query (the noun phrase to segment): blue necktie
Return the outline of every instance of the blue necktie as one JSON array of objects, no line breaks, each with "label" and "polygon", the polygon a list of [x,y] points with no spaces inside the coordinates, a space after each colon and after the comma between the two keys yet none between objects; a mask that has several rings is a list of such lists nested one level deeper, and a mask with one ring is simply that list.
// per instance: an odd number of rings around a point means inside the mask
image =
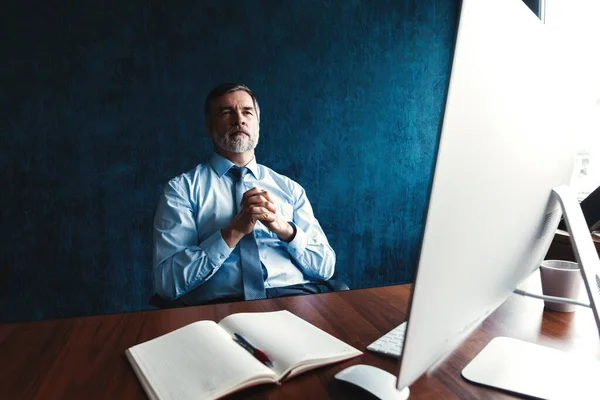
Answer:
[{"label": "blue necktie", "polygon": [[[240,240],[239,245],[242,273],[244,296],[246,300],[262,299],[266,298],[265,292],[263,270],[262,264],[260,260],[257,243],[255,238],[254,231],[246,235]],[[243,179],[248,171],[246,167],[241,168],[233,165],[230,170],[235,180],[235,193],[236,209],[238,213],[241,209],[241,200],[244,193]]]}]

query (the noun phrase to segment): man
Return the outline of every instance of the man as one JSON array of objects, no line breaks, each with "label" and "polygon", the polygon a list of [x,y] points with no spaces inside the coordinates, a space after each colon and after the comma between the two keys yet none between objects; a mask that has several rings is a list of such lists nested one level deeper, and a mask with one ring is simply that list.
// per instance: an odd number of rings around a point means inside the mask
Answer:
[{"label": "man", "polygon": [[329,291],[329,286],[324,282],[333,276],[335,264],[335,254],[315,217],[304,190],[299,184],[256,162],[254,151],[259,139],[260,110],[256,98],[246,86],[237,84],[222,84],[213,89],[206,98],[204,109],[207,131],[214,144],[214,154],[209,161],[169,181],[159,201],[154,223],[154,235],[153,274],[155,291],[164,299],[179,299],[186,304],[201,304],[217,301],[260,298]]}]

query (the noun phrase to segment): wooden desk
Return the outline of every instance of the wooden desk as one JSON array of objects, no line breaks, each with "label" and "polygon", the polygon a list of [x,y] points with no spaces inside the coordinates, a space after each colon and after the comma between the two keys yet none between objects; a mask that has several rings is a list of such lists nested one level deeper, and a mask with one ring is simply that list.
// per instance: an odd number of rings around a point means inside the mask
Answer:
[{"label": "wooden desk", "polygon": [[[397,361],[365,351],[367,345],[403,321],[408,305],[411,285],[402,285],[307,296],[215,305],[26,323],[0,325],[0,394],[7,399],[146,399],[145,394],[124,355],[127,348],[201,319],[218,320],[234,312],[289,310],[366,353],[361,357],[316,370],[297,377],[279,386],[263,385],[232,395],[236,399],[315,399],[326,398],[349,399],[366,398],[366,394],[351,386],[334,380],[335,373],[355,363],[373,364],[396,375]],[[494,336],[505,335],[600,358],[600,346],[591,310],[582,307],[572,314],[544,312],[542,300],[513,296],[491,316],[452,354],[441,361],[411,387],[411,399],[508,399],[510,395],[468,383],[461,378],[460,371]]]}]

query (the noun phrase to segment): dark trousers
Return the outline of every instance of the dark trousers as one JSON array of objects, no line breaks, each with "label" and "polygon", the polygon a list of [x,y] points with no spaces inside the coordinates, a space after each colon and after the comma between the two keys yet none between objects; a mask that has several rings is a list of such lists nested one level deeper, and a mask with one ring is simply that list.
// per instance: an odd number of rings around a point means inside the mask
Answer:
[{"label": "dark trousers", "polygon": [[[316,283],[311,283],[297,284],[283,287],[271,288],[266,288],[266,298],[275,298],[280,297],[302,295],[323,293],[335,291],[332,287],[325,282],[320,282]],[[228,297],[226,298],[216,299],[204,304],[216,304],[232,302],[243,301],[244,297]]]},{"label": "dark trousers", "polygon": [[[266,298],[273,298],[300,295],[324,293],[339,290],[347,290],[347,287],[337,288],[334,285],[335,281],[325,281],[327,282],[322,282],[299,284],[282,287],[266,289]],[[150,304],[159,308],[170,308],[183,307],[187,305],[181,299],[169,300],[164,300],[155,293],[150,300]],[[244,297],[227,297],[213,300],[203,304],[216,304],[232,302],[243,301]]]},{"label": "dark trousers", "polygon": [[266,289],[266,294],[267,298],[273,298],[287,296],[300,295],[311,294],[324,293],[333,291],[331,287],[324,282],[322,283],[307,283],[275,288],[270,288]]}]

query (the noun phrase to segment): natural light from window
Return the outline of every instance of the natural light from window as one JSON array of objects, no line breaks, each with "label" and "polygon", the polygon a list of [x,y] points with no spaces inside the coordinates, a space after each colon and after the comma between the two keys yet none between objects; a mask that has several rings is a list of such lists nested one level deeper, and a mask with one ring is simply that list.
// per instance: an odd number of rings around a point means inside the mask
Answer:
[{"label": "natural light from window", "polygon": [[581,140],[571,184],[576,191],[580,201],[600,185],[600,46],[600,0],[545,0],[544,9],[545,21],[547,25],[559,30],[569,52],[565,57],[571,57],[573,61],[577,63],[578,74],[572,77],[573,85],[578,85],[582,87],[581,95],[584,101],[586,119],[582,121],[574,121],[574,127],[580,130]]}]

